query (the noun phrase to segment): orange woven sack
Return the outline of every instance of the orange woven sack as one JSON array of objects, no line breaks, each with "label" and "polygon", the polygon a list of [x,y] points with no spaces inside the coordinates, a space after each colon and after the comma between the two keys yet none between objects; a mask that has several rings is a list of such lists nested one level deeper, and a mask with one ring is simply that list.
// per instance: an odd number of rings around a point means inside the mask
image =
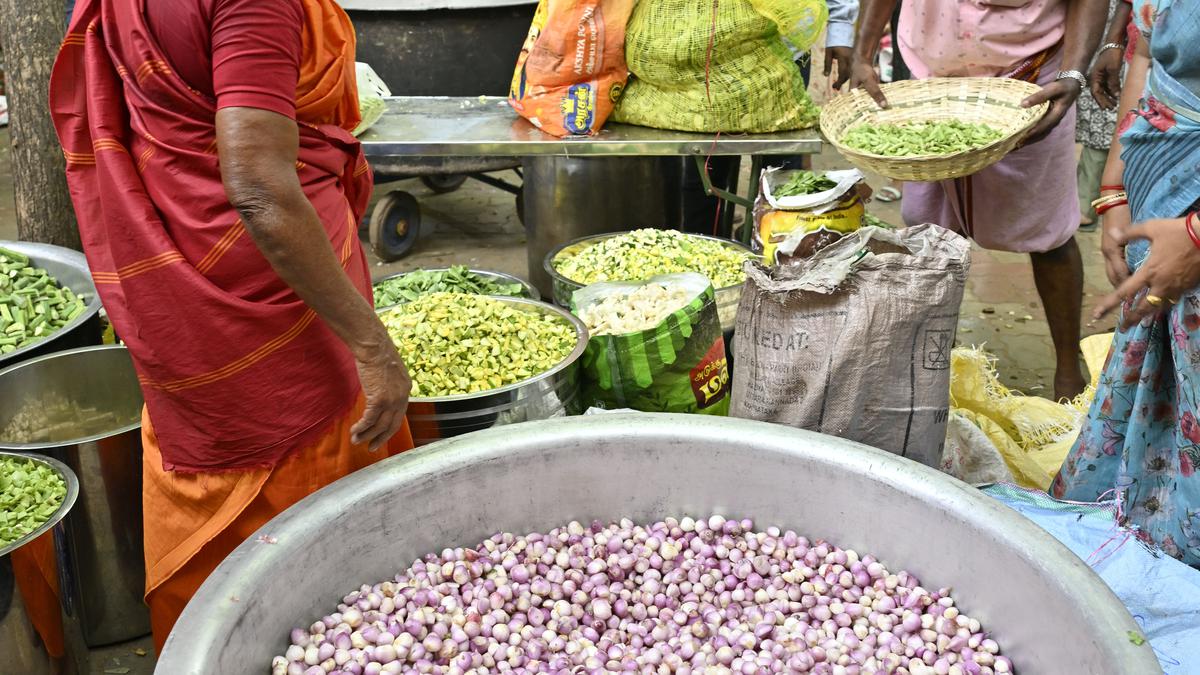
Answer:
[{"label": "orange woven sack", "polygon": [[544,131],[559,137],[571,135],[591,135],[598,131],[609,116],[626,83],[629,74],[624,55],[625,29],[635,0],[541,0],[517,62],[509,97],[510,104],[516,112]]}]

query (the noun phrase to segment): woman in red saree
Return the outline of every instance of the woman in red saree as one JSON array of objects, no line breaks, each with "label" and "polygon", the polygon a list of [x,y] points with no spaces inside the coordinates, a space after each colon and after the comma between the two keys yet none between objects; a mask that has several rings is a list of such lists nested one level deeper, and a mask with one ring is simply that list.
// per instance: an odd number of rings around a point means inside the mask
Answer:
[{"label": "woman in red saree", "polygon": [[371,462],[411,445],[404,417],[410,385],[405,368],[371,306],[370,279],[356,231],[371,190],[371,172],[351,131],[359,122],[354,66],[354,31],[334,0],[79,0],[54,69],[50,100],[86,254],[108,316],[131,352],[144,392],[144,505],[147,596],[159,649],[188,599],[224,556],[267,520],[307,494]]}]

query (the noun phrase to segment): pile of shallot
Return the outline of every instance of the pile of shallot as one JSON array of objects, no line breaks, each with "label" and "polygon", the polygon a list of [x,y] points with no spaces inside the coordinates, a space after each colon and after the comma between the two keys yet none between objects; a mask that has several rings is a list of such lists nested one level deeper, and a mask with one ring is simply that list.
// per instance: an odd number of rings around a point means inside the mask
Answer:
[{"label": "pile of shallot", "polygon": [[373,675],[407,673],[744,673],[782,673],[935,675],[984,675],[1012,673],[1012,664],[976,620],[960,613],[948,589],[928,590],[907,572],[892,573],[872,557],[772,527],[756,531],[751,520],[728,520],[718,515],[707,519],[671,518],[644,527],[628,521],[587,526],[574,522],[545,534],[497,534],[474,548],[444,549],[440,555],[427,555],[395,578],[348,594],[333,614],[291,633],[291,646],[271,663],[273,675]]}]

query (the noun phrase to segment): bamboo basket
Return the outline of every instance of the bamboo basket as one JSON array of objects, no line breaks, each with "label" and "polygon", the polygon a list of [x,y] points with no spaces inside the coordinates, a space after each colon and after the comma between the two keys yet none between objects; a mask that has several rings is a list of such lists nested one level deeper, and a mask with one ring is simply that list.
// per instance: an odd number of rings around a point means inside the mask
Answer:
[{"label": "bamboo basket", "polygon": [[[1015,79],[995,77],[936,78],[904,81],[881,85],[890,105],[889,109],[880,109],[871,96],[861,89],[836,97],[821,109],[820,128],[827,140],[854,166],[895,180],[929,182],[968,176],[997,162],[1010,152],[1048,110],[1047,102],[1031,108],[1021,108],[1020,101],[1040,90],[1040,86]],[[1001,139],[976,149],[947,155],[892,157],[867,153],[847,147],[840,141],[847,130],[863,123],[893,124],[952,120],[987,124],[1005,133]]]}]

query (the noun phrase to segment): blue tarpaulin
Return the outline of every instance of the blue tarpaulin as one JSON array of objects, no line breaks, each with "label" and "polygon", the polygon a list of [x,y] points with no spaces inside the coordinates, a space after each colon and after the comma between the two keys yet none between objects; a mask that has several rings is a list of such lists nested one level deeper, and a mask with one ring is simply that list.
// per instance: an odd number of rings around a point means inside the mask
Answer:
[{"label": "blue tarpaulin", "polygon": [[1023,514],[1054,536],[1082,559],[1087,561],[1124,603],[1141,627],[1167,675],[1200,675],[1200,572],[1160,552],[1150,550],[1135,539],[1129,530],[1117,526],[1113,506],[1106,504],[1085,505],[1060,502],[1043,493],[1030,491],[1010,485],[995,485],[984,488],[984,492]]}]

